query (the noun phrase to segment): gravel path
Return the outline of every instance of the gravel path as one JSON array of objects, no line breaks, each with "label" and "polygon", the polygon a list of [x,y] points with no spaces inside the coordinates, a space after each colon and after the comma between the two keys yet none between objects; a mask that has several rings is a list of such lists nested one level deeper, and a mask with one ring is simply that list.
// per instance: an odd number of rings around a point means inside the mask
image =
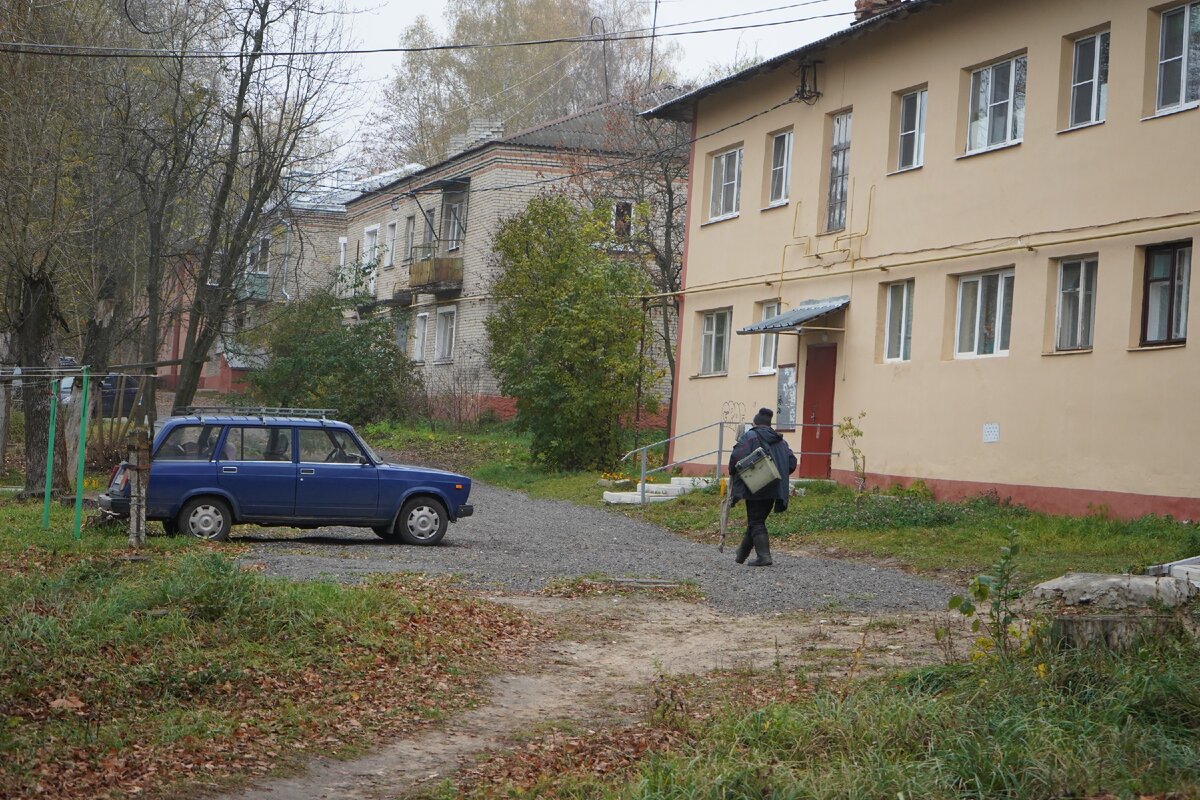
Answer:
[{"label": "gravel path", "polygon": [[[751,568],[734,564],[731,545],[722,555],[713,546],[686,540],[656,526],[613,513],[563,502],[532,499],[522,494],[474,482],[471,499],[477,514],[452,525],[441,545],[433,548],[386,544],[367,529],[325,527],[302,536],[274,536],[268,529],[238,538],[255,543],[242,562],[262,564],[266,574],[298,578],[328,577],[352,581],[371,573],[408,571],[457,574],[470,587],[537,592],[552,579],[598,573],[615,577],[650,577],[697,582],[710,603],[721,612],[749,614],[796,609],[843,609],[869,613],[945,609],[950,588],[894,570],[841,561],[772,553],[776,564],[769,568]],[[735,547],[741,532],[730,531],[730,541]]]}]

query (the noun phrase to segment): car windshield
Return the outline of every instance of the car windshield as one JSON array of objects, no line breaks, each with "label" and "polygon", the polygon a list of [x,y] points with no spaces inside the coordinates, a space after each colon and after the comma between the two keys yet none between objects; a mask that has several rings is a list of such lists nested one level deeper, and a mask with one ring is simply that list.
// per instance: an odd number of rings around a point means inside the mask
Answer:
[{"label": "car windshield", "polygon": [[376,464],[382,464],[383,462],[373,451],[366,442],[360,438],[359,443],[362,448],[369,458]]}]

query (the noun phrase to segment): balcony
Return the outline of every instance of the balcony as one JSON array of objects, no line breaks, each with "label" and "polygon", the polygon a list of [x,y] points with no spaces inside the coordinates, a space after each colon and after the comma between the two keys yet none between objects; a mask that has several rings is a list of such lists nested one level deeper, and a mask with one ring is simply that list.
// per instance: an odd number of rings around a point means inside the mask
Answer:
[{"label": "balcony", "polygon": [[264,300],[269,298],[269,277],[268,273],[244,272],[237,283],[237,295],[239,300]]},{"label": "balcony", "polygon": [[409,285],[412,290],[440,295],[450,295],[461,293],[463,286],[463,259],[459,257],[438,256],[434,254],[433,246],[422,246],[413,247],[413,259],[410,269],[410,278]]}]

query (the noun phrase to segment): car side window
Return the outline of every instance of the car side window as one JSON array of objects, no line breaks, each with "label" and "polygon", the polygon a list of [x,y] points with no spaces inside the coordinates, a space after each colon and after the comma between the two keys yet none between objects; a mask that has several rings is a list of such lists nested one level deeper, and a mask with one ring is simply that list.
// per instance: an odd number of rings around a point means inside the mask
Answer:
[{"label": "car side window", "polygon": [[292,428],[248,426],[231,426],[227,432],[220,459],[230,461],[291,461]]},{"label": "car side window", "polygon": [[348,432],[338,429],[302,428],[299,432],[299,446],[300,460],[304,462],[335,463],[366,463],[367,459],[354,439]]},{"label": "car side window", "polygon": [[204,425],[183,425],[173,429],[167,436],[154,455],[155,460],[192,460],[205,461],[211,458],[221,430],[220,426]]}]

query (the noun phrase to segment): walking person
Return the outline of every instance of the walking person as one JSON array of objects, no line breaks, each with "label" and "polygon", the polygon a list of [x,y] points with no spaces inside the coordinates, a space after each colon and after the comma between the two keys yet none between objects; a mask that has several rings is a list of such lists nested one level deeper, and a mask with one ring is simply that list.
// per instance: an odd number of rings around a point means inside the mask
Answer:
[{"label": "walking person", "polygon": [[[771,511],[781,512],[787,509],[790,491],[789,475],[796,469],[797,461],[790,447],[780,434],[772,428],[773,411],[762,407],[753,419],[753,425],[742,436],[732,450],[729,465],[730,481],[729,488],[731,506],[744,498],[747,508],[747,527],[742,541],[738,548],[735,560],[738,564],[745,563],[753,547],[757,558],[749,562],[749,566],[768,566],[772,564],[766,520]],[[737,473],[736,464],[760,446],[769,456],[781,476],[752,494]]]}]

